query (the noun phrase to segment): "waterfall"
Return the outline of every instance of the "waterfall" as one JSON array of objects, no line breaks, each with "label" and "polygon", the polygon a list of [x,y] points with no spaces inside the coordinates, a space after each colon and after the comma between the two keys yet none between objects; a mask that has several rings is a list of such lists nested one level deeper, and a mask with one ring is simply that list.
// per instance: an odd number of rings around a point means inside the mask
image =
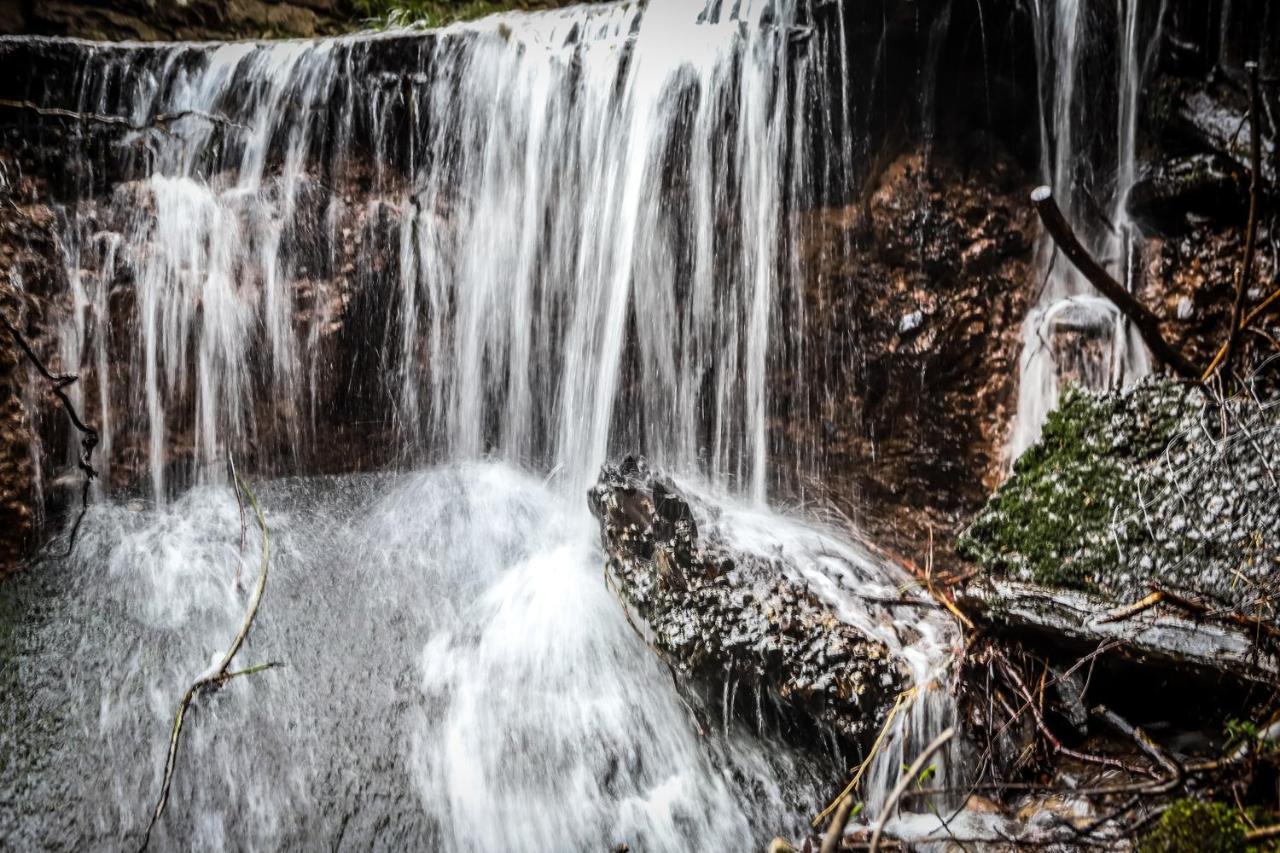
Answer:
[{"label": "waterfall", "polygon": [[[1165,15],[1165,0],[1117,0],[1114,39],[1092,33],[1106,14],[1098,8],[1072,0],[1036,0],[1031,5],[1040,78],[1042,174],[1066,216],[1089,249],[1118,280],[1135,290],[1138,261],[1137,234],[1126,208],[1137,174],[1136,136],[1139,101]],[[1038,250],[1041,281],[1035,304],[1024,323],[1017,411],[1007,449],[1011,461],[1038,439],[1044,420],[1056,405],[1061,382],[1065,379],[1095,390],[1129,385],[1151,372],[1151,360],[1138,334],[1108,300],[1101,297],[1044,237]],[[1117,66],[1114,75],[1097,75],[1094,52],[1113,43]],[[1087,134],[1090,127],[1112,128],[1111,137],[1100,142]],[[1103,168],[1113,170],[1100,180],[1092,170],[1101,148]],[[1113,118],[1106,114],[1114,96]]]},{"label": "waterfall", "polygon": [[[838,38],[816,37],[809,2],[649,0],[498,17],[437,32],[400,32],[309,42],[80,47],[76,109],[135,126],[105,147],[87,140],[83,159],[122,177],[103,195],[92,167],[59,211],[74,306],[59,334],[62,362],[84,366],[82,405],[100,425],[111,466],[70,558],[49,557],[32,576],[58,586],[59,600],[6,642],[27,675],[10,693],[19,712],[0,753],[18,755],[0,781],[28,786],[42,817],[0,803],[0,823],[18,845],[118,846],[146,825],[175,699],[238,624],[258,534],[244,532],[224,471],[228,452],[286,476],[260,485],[274,552],[271,587],[244,654],[287,664],[200,704],[158,841],[208,849],[341,845],[470,850],[749,849],[780,833],[799,836],[848,757],[795,752],[766,727],[768,698],[724,684],[725,703],[754,702],[758,725],[704,726],[600,579],[604,559],[582,495],[609,453],[640,450],[724,507],[721,536],[816,567],[804,582],[900,656],[920,695],[889,732],[865,787],[869,812],[882,801],[905,761],[950,719],[946,672],[957,633],[949,618],[927,609],[899,622],[850,591],[892,599],[909,580],[902,571],[836,532],[769,511],[771,373],[799,348],[800,210],[847,193],[858,165],[849,100],[833,111],[824,93],[851,92],[842,17]],[[319,477],[300,460],[351,453],[343,438],[356,433],[390,457],[332,466],[389,472]],[[70,651],[51,665],[44,649]]]},{"label": "waterfall", "polygon": [[[806,168],[805,93],[829,89],[818,40],[801,41],[803,4],[750,2],[698,9],[672,0],[493,20],[407,43],[400,35],[308,43],[194,45],[150,52],[91,51],[82,71],[81,109],[146,122],[175,115],[162,132],[139,132],[131,142],[146,153],[138,177],[101,208],[85,204],[67,212],[68,268],[96,281],[85,293],[110,286],[120,263],[136,306],[136,326],[87,338],[68,328],[62,335],[70,363],[101,362],[105,351],[126,347],[135,370],[103,378],[103,397],[146,418],[135,425],[104,423],[104,441],[130,426],[147,434],[145,454],[155,499],[221,470],[222,448],[275,428],[255,421],[255,400],[269,399],[286,425],[285,451],[296,454],[317,440],[313,408],[331,376],[322,347],[333,299],[351,299],[335,282],[357,278],[357,291],[386,286],[371,270],[393,270],[398,283],[383,328],[371,328],[394,438],[406,459],[499,457],[560,472],[575,488],[585,486],[619,438],[671,467],[705,473],[765,500],[769,459],[767,381],[777,320],[798,277],[784,275],[795,226],[789,212],[808,203],[815,189]],[[417,52],[409,77],[376,68],[379,56],[397,49]],[[354,212],[333,188],[366,180],[378,189]],[[354,258],[342,256],[354,222],[366,228]]]}]

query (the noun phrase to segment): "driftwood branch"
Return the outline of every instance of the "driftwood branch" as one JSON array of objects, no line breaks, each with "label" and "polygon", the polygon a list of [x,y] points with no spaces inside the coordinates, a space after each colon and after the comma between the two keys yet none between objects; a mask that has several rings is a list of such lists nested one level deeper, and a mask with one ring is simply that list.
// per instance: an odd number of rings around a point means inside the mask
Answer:
[{"label": "driftwood branch", "polygon": [[1056,203],[1048,186],[1041,186],[1032,193],[1032,200],[1047,231],[1057,246],[1095,288],[1110,300],[1124,316],[1132,322],[1155,357],[1184,378],[1200,380],[1200,371],[1163,337],[1160,331],[1158,318],[1105,270],[1082,245]]},{"label": "driftwood branch", "polygon": [[140,131],[155,128],[166,130],[170,124],[186,118],[197,118],[211,123],[248,131],[248,126],[239,123],[220,115],[201,110],[192,109],[156,114],[144,123],[136,123],[122,116],[89,113],[53,107],[47,107],[25,100],[0,99],[0,107],[27,111],[43,117],[57,117],[83,122],[114,126],[133,131]]},{"label": "driftwood branch", "polygon": [[1183,766],[1175,761],[1140,728],[1132,725],[1105,705],[1098,705],[1093,711],[1114,728],[1132,739],[1139,749],[1164,771],[1164,777],[1153,782],[1141,783],[1133,788],[1134,791],[1149,794],[1161,794],[1170,792],[1181,785],[1186,775]]},{"label": "driftwood branch", "polygon": [[1250,186],[1250,199],[1243,262],[1236,275],[1235,292],[1228,337],[1221,360],[1215,357],[1214,361],[1203,375],[1204,382],[1220,367],[1224,372],[1228,372],[1241,335],[1244,306],[1253,269],[1256,250],[1261,177],[1261,120],[1259,89],[1259,65],[1251,61],[1247,66],[1249,77],[1249,111],[1251,125]]},{"label": "driftwood branch", "polygon": [[176,767],[179,744],[186,714],[192,703],[203,692],[221,687],[234,678],[255,674],[281,665],[276,662],[255,665],[241,670],[231,671],[230,666],[248,636],[262,600],[268,575],[270,551],[269,535],[263,512],[254,492],[236,475],[236,488],[246,495],[253,509],[262,538],[261,565],[257,582],[241,626],[232,643],[215,667],[197,679],[183,694],[174,719],[159,797],[138,851],[146,850],[152,831],[165,810]]},{"label": "driftwood branch", "polygon": [[77,463],[84,476],[81,498],[81,510],[71,530],[66,556],[74,549],[77,534],[87,511],[91,486],[98,473],[92,462],[92,454],[100,439],[98,431],[85,422],[64,390],[78,380],[78,376],[70,374],[54,374],[43,362],[16,326],[0,311],[0,321],[17,345],[40,374],[49,382],[51,390],[61,403],[72,425],[81,435],[81,448]]}]

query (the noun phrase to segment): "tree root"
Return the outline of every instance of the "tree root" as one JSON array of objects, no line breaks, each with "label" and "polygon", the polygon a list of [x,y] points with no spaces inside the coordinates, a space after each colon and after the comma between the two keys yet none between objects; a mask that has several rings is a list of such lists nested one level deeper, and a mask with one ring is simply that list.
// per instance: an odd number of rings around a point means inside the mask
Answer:
[{"label": "tree root", "polygon": [[270,550],[268,529],[262,509],[255,494],[236,474],[235,487],[247,497],[254,511],[262,537],[261,565],[258,580],[241,626],[236,636],[216,667],[208,674],[202,676],[188,687],[179,704],[172,729],[159,798],[139,847],[140,853],[148,847],[152,831],[164,812],[175,772],[179,745],[186,713],[194,700],[204,692],[219,689],[233,679],[258,673],[282,665],[276,661],[257,665],[231,672],[230,666],[246,639],[262,600],[268,575]]}]

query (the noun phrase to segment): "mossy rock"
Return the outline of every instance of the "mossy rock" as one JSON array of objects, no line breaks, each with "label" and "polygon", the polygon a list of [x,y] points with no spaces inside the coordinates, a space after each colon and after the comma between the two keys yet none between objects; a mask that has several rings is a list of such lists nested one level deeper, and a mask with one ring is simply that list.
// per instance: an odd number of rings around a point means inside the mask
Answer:
[{"label": "mossy rock", "polygon": [[1153,828],[1138,842],[1137,853],[1242,853],[1256,849],[1246,843],[1247,826],[1240,811],[1221,803],[1200,801],[1192,799],[1183,799],[1176,802],[1166,810]]},{"label": "mossy rock", "polygon": [[[1105,575],[1116,566],[1116,550],[1135,543],[1118,541],[1113,521],[1138,511],[1133,485],[1148,463],[1160,455],[1195,407],[1187,389],[1171,383],[1146,382],[1124,393],[1096,394],[1069,387],[1044,426],[1041,439],[1017,461],[1012,474],[958,540],[960,553],[994,573],[1048,586],[1094,590],[1107,587]],[[1134,532],[1125,530],[1119,534],[1129,539]]]}]

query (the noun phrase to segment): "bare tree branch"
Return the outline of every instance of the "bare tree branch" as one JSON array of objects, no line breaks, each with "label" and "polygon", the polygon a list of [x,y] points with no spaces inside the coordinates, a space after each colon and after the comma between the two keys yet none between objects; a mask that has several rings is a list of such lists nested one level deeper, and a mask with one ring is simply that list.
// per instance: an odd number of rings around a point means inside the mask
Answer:
[{"label": "bare tree branch", "polygon": [[42,361],[14,323],[0,311],[0,322],[36,369],[50,384],[51,390],[60,401],[72,425],[82,436],[78,467],[85,474],[81,497],[81,510],[71,530],[66,556],[70,556],[75,544],[77,535],[87,510],[91,486],[98,473],[92,462],[92,453],[100,441],[99,432],[82,419],[64,389],[77,381],[79,376],[68,374],[54,374]]},{"label": "bare tree branch", "polygon": [[1184,378],[1200,380],[1200,371],[1163,337],[1160,331],[1158,318],[1135,298],[1100,265],[1081,244],[1053,198],[1051,189],[1045,185],[1032,192],[1032,200],[1046,229],[1057,246],[1095,288],[1115,304],[1118,310],[1134,324],[1148,347],[1156,357]]},{"label": "bare tree branch", "polygon": [[0,107],[29,111],[44,117],[66,118],[71,120],[116,126],[133,131],[140,131],[158,127],[164,130],[168,130],[168,125],[185,118],[196,118],[216,124],[248,131],[249,127],[220,115],[201,110],[192,109],[156,114],[146,122],[136,123],[122,116],[88,113],[60,108],[42,106],[31,101],[6,99],[0,99]]},{"label": "bare tree branch", "polygon": [[1224,373],[1228,371],[1242,331],[1241,321],[1253,267],[1256,249],[1260,195],[1261,149],[1261,119],[1259,91],[1259,66],[1255,61],[1246,64],[1249,75],[1249,91],[1251,135],[1251,163],[1250,199],[1243,261],[1236,277],[1235,294],[1225,351],[1220,361],[1216,356],[1213,363],[1205,372],[1201,381],[1206,381],[1220,365]]}]

